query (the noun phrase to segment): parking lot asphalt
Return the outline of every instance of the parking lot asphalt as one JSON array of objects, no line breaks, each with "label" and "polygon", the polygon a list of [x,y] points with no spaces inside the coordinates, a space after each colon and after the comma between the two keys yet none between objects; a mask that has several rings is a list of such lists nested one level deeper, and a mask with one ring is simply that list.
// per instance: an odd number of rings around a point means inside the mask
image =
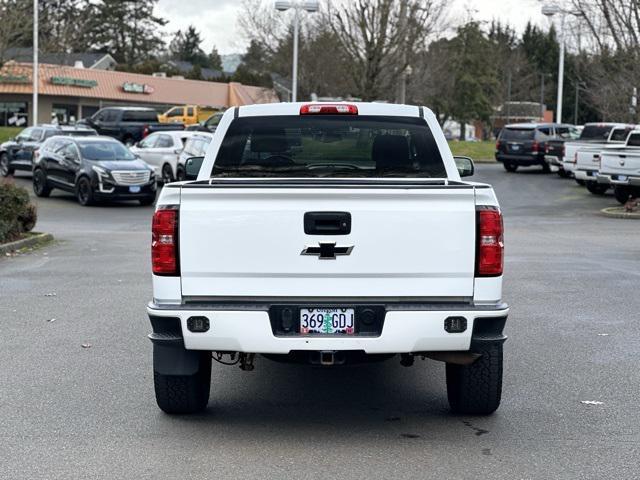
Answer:
[{"label": "parking lot asphalt", "polygon": [[[506,260],[503,297],[512,306],[506,332],[503,403],[491,417],[454,416],[448,412],[443,363],[419,360],[411,369],[400,366],[398,359],[383,364],[330,368],[277,364],[258,357],[253,373],[214,363],[210,405],[204,414],[179,417],[166,416],[155,406],[148,324],[144,308],[151,295],[149,253],[151,208],[130,204],[85,208],[63,192],[38,200],[39,220],[36,230],[54,233],[58,243],[36,252],[0,260],[0,479],[140,478],[347,479],[503,478],[508,479],[630,479],[640,477],[640,368],[640,295],[640,222],[599,217],[599,209],[617,204],[612,196],[595,197],[574,182],[532,170],[507,175],[498,165],[479,165],[474,180],[493,183],[505,214]],[[31,187],[26,176],[16,182]]]}]

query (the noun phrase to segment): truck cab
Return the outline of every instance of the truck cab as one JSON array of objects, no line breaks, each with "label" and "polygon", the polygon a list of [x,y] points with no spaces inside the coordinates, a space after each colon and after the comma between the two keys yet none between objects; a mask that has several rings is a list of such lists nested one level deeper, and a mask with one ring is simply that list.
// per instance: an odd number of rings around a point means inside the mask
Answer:
[{"label": "truck cab", "polygon": [[407,367],[424,358],[445,362],[448,397],[453,412],[488,415],[497,409],[501,398],[503,332],[509,309],[502,299],[503,249],[502,213],[491,186],[461,180],[474,172],[471,159],[453,157],[435,115],[425,107],[371,103],[283,103],[234,107],[225,113],[204,157],[186,160],[187,179],[197,172],[196,179],[167,185],[158,199],[152,227],[153,299],[147,307],[152,329],[156,399],[160,408],[169,413],[191,413],[205,408],[209,398],[212,360],[252,370],[257,358],[330,367],[359,362],[398,359]]},{"label": "truck cab", "polygon": [[615,198],[622,204],[626,203],[630,197],[640,197],[640,131],[634,130],[628,136],[624,146],[616,148],[609,148],[599,153],[599,169],[597,173],[597,181],[601,184],[613,187]]}]

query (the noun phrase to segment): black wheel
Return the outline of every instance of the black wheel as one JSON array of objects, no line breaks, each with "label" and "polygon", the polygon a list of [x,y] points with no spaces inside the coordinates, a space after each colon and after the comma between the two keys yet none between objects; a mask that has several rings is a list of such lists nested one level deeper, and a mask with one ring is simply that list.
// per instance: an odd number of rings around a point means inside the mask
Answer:
[{"label": "black wheel", "polygon": [[505,162],[503,165],[506,171],[509,172],[516,172],[517,168],[518,170],[518,165],[517,165],[510,163]]},{"label": "black wheel", "polygon": [[153,204],[155,200],[155,195],[151,196],[149,196],[145,198],[139,200],[139,203],[143,206],[148,206]]},{"label": "black wheel", "polygon": [[182,165],[178,165],[177,170],[177,180],[180,181],[184,181],[186,178],[186,172],[183,166]]},{"label": "black wheel", "polygon": [[545,173],[550,173],[551,169],[549,165],[546,162],[542,164],[542,171]]},{"label": "black wheel", "polygon": [[589,192],[595,195],[604,195],[605,193],[608,189],[608,185],[600,184],[596,182],[591,181],[587,181],[589,182],[586,182],[586,187]]},{"label": "black wheel", "polygon": [[628,201],[630,196],[633,196],[633,192],[631,188],[624,186],[614,186],[614,195],[616,199],[620,204],[624,204]]},{"label": "black wheel", "polygon": [[133,138],[131,137],[126,137],[123,139],[123,143],[128,147],[131,147],[135,145],[135,142]]},{"label": "black wheel", "polygon": [[454,413],[474,415],[487,415],[492,413],[498,408],[501,398],[503,366],[503,345],[496,343],[477,353],[483,355],[472,364],[465,366],[447,363],[446,368],[447,390],[449,404]]},{"label": "black wheel", "polygon": [[51,191],[51,187],[49,186],[45,172],[41,169],[36,169],[33,175],[33,189],[36,196],[41,197],[49,197]]},{"label": "black wheel", "polygon": [[567,172],[561,167],[560,167],[557,173],[561,178],[569,178],[570,176],[571,175]]},{"label": "black wheel", "polygon": [[154,382],[156,401],[160,409],[169,414],[186,414],[199,412],[206,408],[209,398],[210,393],[211,371],[211,353],[207,351],[203,351],[200,356],[198,370],[192,375],[163,375],[154,370]]},{"label": "black wheel", "polygon": [[575,179],[574,177],[575,182],[579,185],[581,186],[585,186],[585,181],[583,180]]},{"label": "black wheel", "polygon": [[87,177],[81,177],[78,181],[76,187],[76,196],[79,203],[83,206],[89,206],[94,204],[94,200],[93,191],[90,181]]},{"label": "black wheel", "polygon": [[162,182],[165,184],[170,183],[174,181],[173,172],[172,167],[168,164],[164,164],[162,168]]},{"label": "black wheel", "polygon": [[0,156],[0,176],[5,177],[6,177],[13,174],[14,173],[14,169],[10,166],[10,162],[8,154],[4,151]]}]

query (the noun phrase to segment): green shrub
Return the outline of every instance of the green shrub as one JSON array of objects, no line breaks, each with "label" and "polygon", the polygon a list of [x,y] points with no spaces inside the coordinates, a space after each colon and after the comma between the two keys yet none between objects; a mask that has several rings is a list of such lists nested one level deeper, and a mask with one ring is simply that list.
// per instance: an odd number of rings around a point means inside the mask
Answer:
[{"label": "green shrub", "polygon": [[30,201],[29,195],[26,189],[17,186],[13,183],[9,181],[0,182],[0,243],[12,241],[21,237],[21,235],[33,229],[37,220],[37,214],[36,207]]}]

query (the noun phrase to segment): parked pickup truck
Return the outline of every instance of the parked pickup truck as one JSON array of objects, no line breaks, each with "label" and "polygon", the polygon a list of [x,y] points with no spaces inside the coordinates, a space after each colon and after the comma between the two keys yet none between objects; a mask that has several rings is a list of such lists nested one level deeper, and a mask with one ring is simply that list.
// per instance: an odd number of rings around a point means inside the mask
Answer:
[{"label": "parked pickup truck", "polygon": [[158,116],[158,120],[163,123],[177,123],[187,125],[199,124],[207,120],[214,113],[214,109],[195,105],[188,105],[184,106],[175,106]]},{"label": "parked pickup truck", "polygon": [[434,113],[423,107],[370,103],[285,103],[236,107],[226,111],[205,156],[186,161],[186,177],[197,179],[166,185],[158,200],[152,224],[153,301],[147,307],[152,333],[155,394],[159,408],[170,413],[196,412],[206,407],[209,396],[212,360],[253,370],[256,353],[268,359],[328,366],[389,359],[399,354],[403,366],[413,365],[415,357],[446,361],[448,400],[453,411],[469,414],[489,414],[497,408],[501,398],[503,331],[509,309],[502,301],[503,245],[502,215],[495,195],[490,185],[461,181],[461,176],[473,174],[473,164],[469,158],[453,158]]},{"label": "parked pickup truck", "polygon": [[[578,150],[592,147],[596,149],[600,149],[610,144],[623,144],[628,134],[634,127],[633,125],[622,124],[618,123],[594,123],[590,124],[586,124],[579,139],[574,142],[566,142],[564,146],[566,151],[562,160],[562,168],[567,176],[575,176],[575,168],[577,159],[576,155]],[[575,179],[579,184],[583,185],[585,180],[579,179]]]},{"label": "parked pickup truck", "polygon": [[619,138],[623,136],[623,142],[626,142],[630,134],[628,128],[614,128],[611,133],[610,138],[610,143],[605,145],[596,143],[585,145],[578,150],[575,155],[576,161],[574,175],[576,180],[584,182],[589,192],[596,195],[602,195],[609,189],[611,185],[606,183],[603,177],[599,182],[597,177],[600,166],[600,161],[602,152],[611,150],[615,151],[626,148],[627,143],[619,143]]},{"label": "parked pickup truck", "polygon": [[160,123],[156,111],[150,108],[140,107],[109,107],[101,109],[91,117],[82,120],[77,123],[87,125],[96,130],[100,135],[109,136],[118,140],[128,146],[132,146],[151,133],[159,131],[174,130],[183,130],[185,125],[176,123]]},{"label": "parked pickup truck", "polygon": [[597,175],[597,181],[605,185],[612,185],[616,199],[623,204],[627,202],[630,196],[635,198],[640,197],[640,131],[632,131],[627,139],[626,146],[622,148],[612,149],[606,149],[600,153],[600,162],[599,171]]}]

